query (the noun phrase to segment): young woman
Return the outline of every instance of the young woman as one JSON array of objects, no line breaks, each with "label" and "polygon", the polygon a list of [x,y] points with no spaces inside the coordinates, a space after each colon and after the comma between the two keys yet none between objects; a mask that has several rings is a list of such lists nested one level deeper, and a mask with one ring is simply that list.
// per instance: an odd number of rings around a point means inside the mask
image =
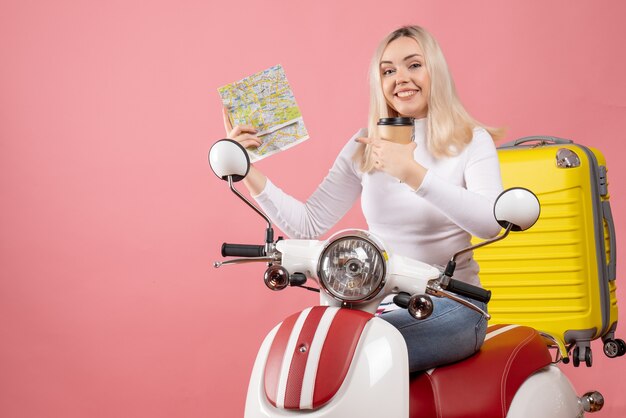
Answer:
[{"label": "young woman", "polygon": [[[299,202],[279,189],[253,166],[244,182],[254,198],[280,229],[292,238],[313,239],[323,234],[343,216],[360,196],[363,212],[371,232],[378,236],[396,253],[432,264],[445,265],[452,253],[469,245],[472,235],[487,239],[498,234],[500,228],[493,216],[493,203],[502,189],[498,160],[492,137],[500,137],[500,131],[482,126],[469,115],[459,101],[446,61],[436,40],[420,26],[398,28],[382,40],[372,60],[370,71],[370,105],[368,129],[359,131],[343,148],[327,176],[305,203]],[[478,351],[484,340],[487,322],[482,315],[447,299],[434,298],[435,309],[431,317],[418,322],[404,309],[382,313],[381,317],[397,327],[407,342],[411,372],[463,359]],[[407,145],[380,139],[377,123],[381,117],[414,117],[414,141]],[[262,144],[252,126],[238,126],[231,128],[225,116],[228,137],[248,148]],[[456,278],[479,286],[478,265],[467,252],[457,260]],[[484,309],[484,304],[469,300]]]}]

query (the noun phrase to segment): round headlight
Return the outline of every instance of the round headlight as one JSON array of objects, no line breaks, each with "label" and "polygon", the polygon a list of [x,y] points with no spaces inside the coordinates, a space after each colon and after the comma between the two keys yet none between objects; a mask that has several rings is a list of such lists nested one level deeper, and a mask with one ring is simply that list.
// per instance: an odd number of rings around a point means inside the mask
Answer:
[{"label": "round headlight", "polygon": [[375,240],[372,236],[364,231],[345,231],[332,238],[321,254],[318,269],[318,275],[322,288],[333,297],[342,301],[354,303],[365,301],[375,296],[382,288],[385,282],[386,262],[387,258],[385,250]]}]

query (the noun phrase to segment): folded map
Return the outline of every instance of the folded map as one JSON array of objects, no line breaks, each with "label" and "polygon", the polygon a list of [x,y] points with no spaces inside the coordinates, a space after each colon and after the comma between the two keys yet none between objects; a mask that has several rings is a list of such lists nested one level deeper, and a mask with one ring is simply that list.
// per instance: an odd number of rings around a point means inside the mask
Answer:
[{"label": "folded map", "polygon": [[218,91],[226,109],[232,125],[251,125],[258,130],[257,134],[263,141],[262,145],[257,148],[249,148],[248,151],[251,161],[254,162],[296,145],[309,138],[303,119],[281,65],[277,65],[233,83],[220,87]]}]

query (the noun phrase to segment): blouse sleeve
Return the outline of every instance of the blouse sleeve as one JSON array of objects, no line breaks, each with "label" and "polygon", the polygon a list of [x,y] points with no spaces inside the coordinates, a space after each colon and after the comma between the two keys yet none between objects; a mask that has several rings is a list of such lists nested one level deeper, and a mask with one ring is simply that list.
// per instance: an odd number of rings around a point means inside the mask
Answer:
[{"label": "blouse sleeve", "polygon": [[499,162],[495,146],[491,137],[486,130],[478,128],[474,130],[474,137],[467,150],[468,154],[464,171],[465,187],[451,184],[444,179],[429,170],[416,193],[437,207],[450,219],[463,229],[480,238],[490,238],[496,236],[502,229],[493,216],[493,206],[497,197],[502,191],[502,186]]},{"label": "blouse sleeve", "polygon": [[358,145],[353,139],[363,134],[360,130],[343,148],[327,175],[311,196],[303,203],[282,191],[268,179],[265,187],[261,193],[254,197],[257,202],[274,223],[290,238],[305,239],[316,239],[325,233],[342,218],[353,205],[361,192],[361,174],[352,158]]}]

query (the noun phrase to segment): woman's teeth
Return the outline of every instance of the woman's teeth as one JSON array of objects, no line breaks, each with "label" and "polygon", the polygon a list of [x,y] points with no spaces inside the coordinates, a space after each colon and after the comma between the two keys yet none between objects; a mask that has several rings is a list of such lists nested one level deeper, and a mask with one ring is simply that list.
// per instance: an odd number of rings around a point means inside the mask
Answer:
[{"label": "woman's teeth", "polygon": [[397,93],[397,96],[401,98],[409,97],[414,95],[418,92],[411,90],[413,91],[402,91]]}]

